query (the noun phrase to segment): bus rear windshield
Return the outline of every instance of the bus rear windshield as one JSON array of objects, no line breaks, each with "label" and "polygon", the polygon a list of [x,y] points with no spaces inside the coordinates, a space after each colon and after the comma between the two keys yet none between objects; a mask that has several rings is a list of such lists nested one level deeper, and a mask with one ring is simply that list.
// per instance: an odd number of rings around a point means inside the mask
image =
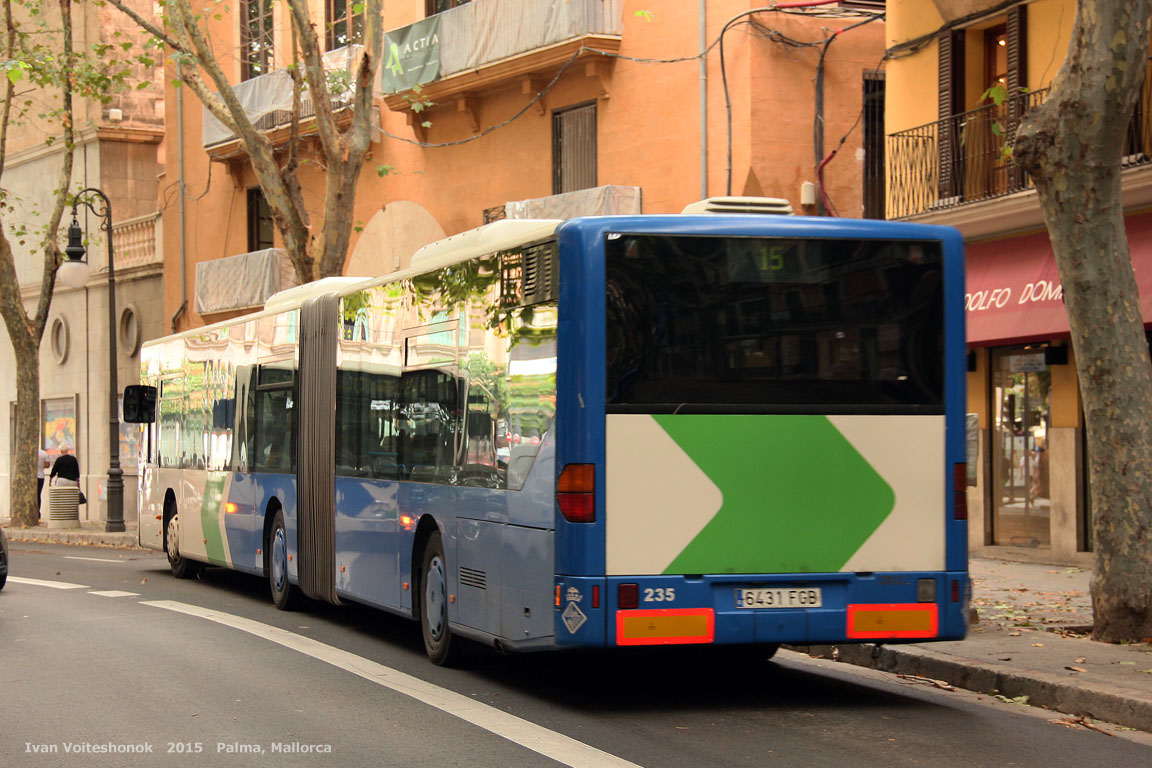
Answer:
[{"label": "bus rear windshield", "polygon": [[944,372],[942,255],[940,243],[878,240],[633,235],[612,233],[605,243],[607,406],[612,412],[887,412],[942,413]]}]

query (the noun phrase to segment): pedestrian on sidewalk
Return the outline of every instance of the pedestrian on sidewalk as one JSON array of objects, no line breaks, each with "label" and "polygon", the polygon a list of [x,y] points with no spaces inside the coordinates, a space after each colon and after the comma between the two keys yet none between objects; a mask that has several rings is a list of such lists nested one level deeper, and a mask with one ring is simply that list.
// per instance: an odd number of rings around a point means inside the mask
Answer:
[{"label": "pedestrian on sidewalk", "polygon": [[51,463],[49,455],[43,448],[38,448],[37,471],[37,511],[39,520],[41,512],[42,492],[45,480],[45,470],[49,468]]},{"label": "pedestrian on sidewalk", "polygon": [[[50,471],[50,485],[79,487],[80,471],[78,461],[75,456],[71,455],[70,449],[66,447],[62,451],[61,455],[54,462]],[[87,501],[81,491],[79,497],[79,503],[83,504]]]}]

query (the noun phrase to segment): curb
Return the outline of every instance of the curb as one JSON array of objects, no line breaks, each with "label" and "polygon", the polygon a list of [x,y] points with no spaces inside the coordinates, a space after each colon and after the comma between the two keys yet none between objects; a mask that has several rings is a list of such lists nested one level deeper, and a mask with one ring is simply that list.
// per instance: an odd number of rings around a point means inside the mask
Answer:
[{"label": "curb", "polygon": [[1072,682],[1065,678],[1034,670],[1022,671],[998,667],[971,658],[950,656],[915,645],[880,646],[877,653],[874,645],[784,646],[798,652],[891,673],[916,676],[939,680],[969,691],[1000,696],[1011,699],[1027,695],[1027,705],[1042,707],[1075,716],[1084,716],[1139,730],[1146,730],[1152,721],[1152,693],[1136,689],[1128,690],[1106,687],[1083,680]]},{"label": "curb", "polygon": [[138,545],[136,532],[111,533],[76,529],[37,529],[5,528],[5,534],[11,542],[27,542],[50,543],[145,551]]}]

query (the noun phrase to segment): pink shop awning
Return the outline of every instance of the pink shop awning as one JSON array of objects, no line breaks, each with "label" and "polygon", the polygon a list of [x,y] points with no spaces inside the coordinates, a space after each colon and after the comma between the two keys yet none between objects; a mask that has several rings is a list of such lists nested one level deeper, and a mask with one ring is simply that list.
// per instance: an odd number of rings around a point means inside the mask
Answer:
[{"label": "pink shop awning", "polygon": [[[966,250],[966,297],[967,343],[974,346],[1030,341],[1067,336],[1070,330],[1062,298],[1063,293],[1047,233],[1043,233],[967,245]],[[1152,323],[1152,212],[1129,217],[1127,223],[1129,244],[1141,298],[1142,316],[1146,324]]]}]

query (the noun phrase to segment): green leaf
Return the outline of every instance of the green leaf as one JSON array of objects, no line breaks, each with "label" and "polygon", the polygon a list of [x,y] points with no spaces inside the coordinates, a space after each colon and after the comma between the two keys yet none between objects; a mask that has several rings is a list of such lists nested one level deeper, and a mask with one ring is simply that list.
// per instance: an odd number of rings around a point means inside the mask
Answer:
[{"label": "green leaf", "polygon": [[379,177],[383,177],[388,175],[392,173],[396,169],[392,166],[387,164],[382,164],[377,166],[376,170]]},{"label": "green leaf", "polygon": [[1000,106],[1008,97],[1008,92],[1006,87],[1002,83],[997,83],[986,90],[980,97],[981,102],[990,98],[996,106]]},{"label": "green leaf", "polygon": [[429,128],[433,125],[431,121],[423,121],[420,125],[424,128]]},{"label": "green leaf", "polygon": [[653,20],[653,15],[651,11],[647,10],[637,10],[634,15],[637,17],[649,22]]}]

